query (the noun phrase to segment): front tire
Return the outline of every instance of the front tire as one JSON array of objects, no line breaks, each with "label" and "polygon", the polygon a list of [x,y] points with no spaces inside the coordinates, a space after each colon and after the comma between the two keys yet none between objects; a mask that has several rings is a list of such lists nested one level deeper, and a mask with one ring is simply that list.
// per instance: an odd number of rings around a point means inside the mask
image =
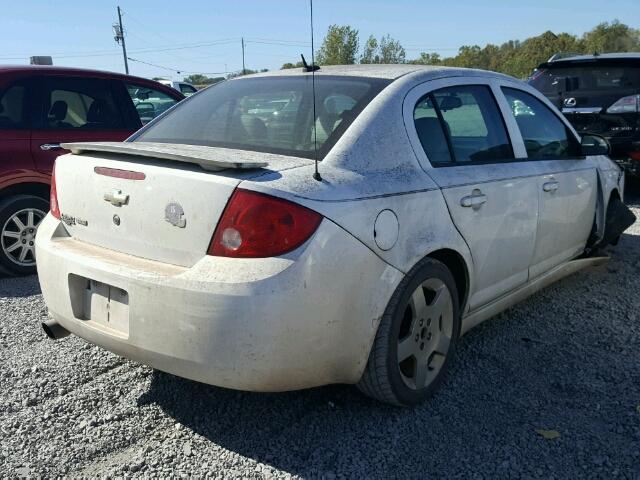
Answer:
[{"label": "front tire", "polygon": [[28,195],[17,195],[6,199],[0,202],[0,267],[15,275],[27,275],[36,273],[35,244],[35,237],[39,223],[44,219],[49,208],[48,202],[39,197]]},{"label": "front tire", "polygon": [[444,264],[434,259],[426,258],[417,264],[402,281],[394,293],[386,309],[378,329],[365,371],[357,386],[365,394],[383,402],[401,406],[410,406],[422,402],[431,396],[442,381],[455,350],[460,331],[460,318],[458,294],[453,276]]}]

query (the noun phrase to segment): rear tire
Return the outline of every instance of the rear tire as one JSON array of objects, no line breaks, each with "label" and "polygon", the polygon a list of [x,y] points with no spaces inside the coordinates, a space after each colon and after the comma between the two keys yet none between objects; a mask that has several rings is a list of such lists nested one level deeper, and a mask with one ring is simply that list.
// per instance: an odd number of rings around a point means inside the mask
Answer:
[{"label": "rear tire", "polygon": [[35,252],[35,237],[38,226],[50,208],[48,202],[40,197],[28,195],[17,195],[6,199],[0,202],[0,267],[13,275],[27,275],[36,273]]},{"label": "rear tire", "polygon": [[460,331],[460,319],[458,294],[453,276],[444,264],[434,259],[425,258],[410,271],[397,288],[388,304],[378,329],[365,371],[357,386],[365,394],[380,401],[400,406],[411,406],[422,402],[431,396],[442,381],[455,350]]}]

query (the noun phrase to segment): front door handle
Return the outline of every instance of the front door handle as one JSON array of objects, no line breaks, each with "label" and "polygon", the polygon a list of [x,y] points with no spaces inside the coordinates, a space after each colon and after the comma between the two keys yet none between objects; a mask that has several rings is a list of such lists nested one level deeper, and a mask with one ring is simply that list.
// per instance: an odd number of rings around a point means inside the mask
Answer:
[{"label": "front door handle", "polygon": [[559,187],[559,183],[556,181],[548,181],[550,182],[545,182],[543,185],[543,190],[546,192],[555,192]]},{"label": "front door handle", "polygon": [[483,194],[480,190],[474,189],[471,195],[463,197],[460,201],[461,207],[469,207],[477,209],[487,201],[487,196]]},{"label": "front door handle", "polygon": [[45,151],[58,150],[62,148],[59,143],[53,143],[49,144],[44,144],[40,145],[41,150]]}]

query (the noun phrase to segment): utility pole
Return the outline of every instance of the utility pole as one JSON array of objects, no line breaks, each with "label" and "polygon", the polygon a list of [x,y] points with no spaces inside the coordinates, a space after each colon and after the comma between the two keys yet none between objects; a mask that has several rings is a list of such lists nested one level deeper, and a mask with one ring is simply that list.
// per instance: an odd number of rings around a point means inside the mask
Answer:
[{"label": "utility pole", "polygon": [[121,14],[121,10],[119,6],[117,7],[118,19],[118,23],[113,25],[114,36],[114,40],[119,44],[121,43],[123,54],[125,69],[126,74],[129,74],[128,60],[126,50],[125,37],[122,22]]},{"label": "utility pole", "polygon": [[242,36],[241,40],[242,50],[242,75],[244,75],[246,74],[245,63],[245,46],[244,39]]}]

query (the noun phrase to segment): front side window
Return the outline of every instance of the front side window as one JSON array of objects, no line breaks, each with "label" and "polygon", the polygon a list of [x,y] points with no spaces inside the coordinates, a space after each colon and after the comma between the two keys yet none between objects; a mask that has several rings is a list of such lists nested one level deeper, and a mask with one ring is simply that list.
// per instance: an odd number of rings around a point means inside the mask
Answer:
[{"label": "front side window", "polygon": [[316,76],[315,115],[311,75],[305,76],[246,78],[221,82],[202,91],[194,98],[180,103],[176,108],[138,135],[134,141],[158,142],[202,145],[272,153],[310,158],[314,158],[314,145],[317,141],[318,157],[322,159],[360,112],[389,82],[377,79],[324,76]]},{"label": "front side window", "polygon": [[109,82],[103,79],[87,78],[48,77],[44,79],[45,92],[42,124],[45,129],[121,129],[125,126],[121,114],[114,101]]},{"label": "front side window", "polygon": [[26,91],[26,86],[18,84],[10,86],[4,90],[0,90],[0,130],[22,129],[27,127],[27,123],[26,102],[27,98]]},{"label": "front side window", "polygon": [[535,97],[521,90],[503,87],[503,92],[510,106],[524,142],[528,158],[533,159],[552,159],[574,157],[578,155],[578,149],[577,142],[570,133],[565,124],[545,105]]},{"label": "front side window", "polygon": [[176,104],[177,100],[165,93],[145,86],[131,84],[127,84],[126,87],[141,122],[144,125]]},{"label": "front side window", "polygon": [[436,166],[450,163],[497,162],[514,159],[513,153],[502,117],[489,87],[480,85],[450,87],[434,91],[421,99],[414,110],[414,121],[419,138],[430,161]]}]

